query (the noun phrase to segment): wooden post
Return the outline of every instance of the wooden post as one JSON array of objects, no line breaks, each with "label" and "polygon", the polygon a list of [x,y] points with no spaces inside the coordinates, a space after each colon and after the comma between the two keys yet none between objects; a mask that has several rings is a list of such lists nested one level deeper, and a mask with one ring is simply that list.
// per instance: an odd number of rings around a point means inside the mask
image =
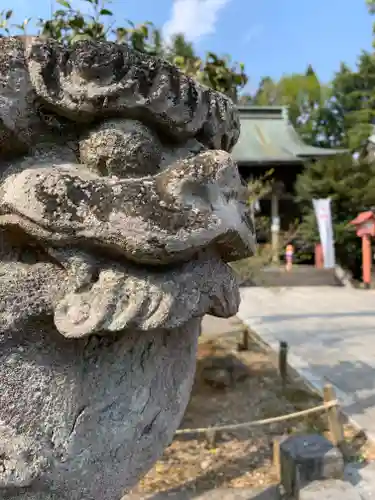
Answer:
[{"label": "wooden post", "polygon": [[[327,413],[329,429],[331,435],[331,439],[334,445],[340,447],[344,444],[344,433],[343,426],[340,420],[340,415],[339,410],[337,406],[332,406],[334,407],[327,408]],[[325,403],[336,400],[336,395],[334,390],[331,384],[326,384],[323,391]]]},{"label": "wooden post", "polygon": [[248,351],[249,349],[249,333],[247,328],[244,328],[243,332],[242,333],[242,342],[239,342],[237,345],[237,350],[240,351]]},{"label": "wooden post", "polygon": [[245,330],[244,328],[243,335],[242,350],[247,351],[249,350],[249,337],[247,327]]},{"label": "wooden post", "polygon": [[210,430],[212,429],[208,430],[207,430],[205,434],[206,438],[206,444],[209,449],[212,449],[216,447],[216,442],[217,434],[215,430],[214,429]]},{"label": "wooden post", "polygon": [[287,382],[287,363],[288,347],[288,343],[284,341],[280,341],[279,358],[279,371],[283,387],[285,387]]},{"label": "wooden post", "polygon": [[273,441],[273,464],[275,468],[276,472],[276,477],[279,484],[281,481],[281,472],[280,451],[280,439],[276,437]]},{"label": "wooden post", "polygon": [[362,236],[362,265],[363,281],[365,288],[370,288],[371,282],[371,266],[372,262],[371,247],[371,241],[370,236],[366,234]]}]

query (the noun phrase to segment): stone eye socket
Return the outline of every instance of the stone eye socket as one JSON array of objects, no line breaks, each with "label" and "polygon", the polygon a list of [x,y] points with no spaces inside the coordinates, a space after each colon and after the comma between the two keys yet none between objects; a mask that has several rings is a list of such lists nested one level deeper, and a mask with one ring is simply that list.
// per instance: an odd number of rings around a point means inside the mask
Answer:
[{"label": "stone eye socket", "polygon": [[85,164],[89,169],[102,176],[133,177],[152,175],[157,173],[162,158],[161,145],[159,139],[148,127],[137,121],[133,120],[118,119],[104,122],[81,139],[79,146],[81,163]]}]

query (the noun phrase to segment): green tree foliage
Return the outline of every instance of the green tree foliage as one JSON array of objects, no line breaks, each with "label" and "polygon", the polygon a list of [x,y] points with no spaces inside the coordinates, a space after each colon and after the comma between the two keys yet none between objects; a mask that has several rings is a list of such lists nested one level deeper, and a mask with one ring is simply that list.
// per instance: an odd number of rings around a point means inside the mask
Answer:
[{"label": "green tree foliage", "polygon": [[264,77],[261,81],[257,90],[252,99],[252,103],[258,105],[282,105],[288,107],[289,118],[305,142],[312,145],[323,146],[329,147],[335,145],[337,133],[335,126],[336,122],[333,109],[330,105],[330,88],[319,81],[313,68],[308,66],[305,73],[299,73],[283,76],[278,82],[269,77]]},{"label": "green tree foliage", "polygon": [[375,122],[375,58],[374,54],[363,51],[359,57],[356,70],[352,71],[348,66],[342,63],[332,82],[332,98],[333,106],[335,110],[338,127],[341,127],[342,135],[342,144],[354,151],[362,149],[372,131],[372,127]]},{"label": "green tree foliage", "polygon": [[[370,15],[375,15],[375,0],[366,0],[366,2]],[[374,35],[373,45],[375,48],[375,22],[373,25],[373,37]]]},{"label": "green tree foliage", "polygon": [[[226,94],[236,100],[240,91],[246,84],[248,80],[243,65],[232,62],[229,56],[221,57],[209,51],[203,59],[197,55],[192,44],[188,42],[182,34],[177,34],[168,45],[163,41],[161,31],[150,22],[145,22],[137,26],[128,20],[123,27],[115,25],[113,12],[100,0],[84,0],[87,7],[84,12],[73,7],[69,0],[56,0],[60,7],[52,13],[51,19],[39,19],[37,23],[38,34],[55,39],[67,45],[74,43],[80,40],[115,40],[119,43],[127,44],[137,50],[165,58],[178,66],[182,71],[208,86]],[[13,11],[8,9],[0,12],[0,33],[7,36],[18,30],[21,34],[25,34],[30,20],[26,20],[22,25],[12,24]]]},{"label": "green tree foliage", "polygon": [[173,37],[170,45],[165,49],[163,56],[179,67],[185,73],[193,77],[205,85],[228,95],[237,103],[239,92],[246,84],[248,80],[243,64],[235,64],[228,55],[221,57],[212,52],[208,52],[204,59],[197,56],[191,43],[187,42],[183,34],[178,34]]},{"label": "green tree foliage", "polygon": [[355,162],[350,154],[317,162],[309,166],[299,177],[296,184],[296,194],[303,213],[303,220],[299,230],[300,234],[304,240],[312,243],[319,241],[318,231],[312,204],[313,199],[330,197],[332,201],[332,212],[336,253],[340,262],[358,274],[361,264],[361,244],[349,222],[357,216],[359,212],[375,207],[375,164],[368,162]]},{"label": "green tree foliage", "polygon": [[[361,268],[361,244],[353,229],[348,223],[360,212],[375,207],[375,164],[369,157],[366,161],[354,161],[352,155],[345,157],[339,157],[324,161],[320,161],[306,169],[297,182],[296,188],[297,196],[303,211],[303,220],[300,230],[305,241],[318,241],[318,232],[312,205],[312,198],[331,197],[336,248],[338,259],[358,275]],[[363,51],[359,56],[357,64],[354,70],[342,62],[331,83],[329,100],[326,106],[334,120],[332,128],[328,120],[325,125],[326,135],[331,135],[331,144],[348,148],[350,151],[363,153],[369,137],[373,132],[375,121],[375,57],[373,53]],[[367,0],[370,14],[375,14],[375,0]]]}]

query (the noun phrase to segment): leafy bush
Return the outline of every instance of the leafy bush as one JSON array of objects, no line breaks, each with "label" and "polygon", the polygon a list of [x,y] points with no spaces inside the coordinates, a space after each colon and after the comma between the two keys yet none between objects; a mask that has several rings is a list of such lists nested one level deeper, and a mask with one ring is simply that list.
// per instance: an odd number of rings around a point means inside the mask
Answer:
[{"label": "leafy bush", "polygon": [[[163,57],[179,67],[182,71],[208,86],[226,94],[236,101],[239,92],[246,84],[248,80],[243,64],[232,63],[230,56],[221,56],[209,51],[203,59],[196,55],[194,48],[185,38],[183,34],[176,34],[169,45],[164,41],[160,30],[148,21],[136,26],[131,21],[127,21],[125,26],[116,26],[113,12],[100,0],[84,0],[87,6],[84,12],[73,7],[69,0],[56,0],[59,5],[58,9],[54,11],[50,19],[38,19],[37,24],[37,34],[57,40],[67,45],[83,40],[112,40],[129,45],[139,51]],[[0,33],[7,36],[15,33],[27,34],[31,19],[26,19],[22,25],[12,24],[13,10],[7,9],[0,12]]]}]

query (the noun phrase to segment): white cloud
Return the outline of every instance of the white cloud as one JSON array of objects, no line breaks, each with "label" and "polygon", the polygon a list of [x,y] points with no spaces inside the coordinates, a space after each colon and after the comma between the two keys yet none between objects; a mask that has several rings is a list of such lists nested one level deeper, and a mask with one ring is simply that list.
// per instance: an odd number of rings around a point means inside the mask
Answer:
[{"label": "white cloud", "polygon": [[189,41],[195,41],[206,35],[215,32],[215,28],[220,11],[232,0],[174,0],[170,19],[165,24],[163,28],[163,33],[166,40],[169,40],[173,34],[180,33],[184,33]]},{"label": "white cloud", "polygon": [[243,39],[243,43],[247,44],[256,40],[263,34],[264,30],[264,26],[261,24],[255,24],[245,33]]}]

